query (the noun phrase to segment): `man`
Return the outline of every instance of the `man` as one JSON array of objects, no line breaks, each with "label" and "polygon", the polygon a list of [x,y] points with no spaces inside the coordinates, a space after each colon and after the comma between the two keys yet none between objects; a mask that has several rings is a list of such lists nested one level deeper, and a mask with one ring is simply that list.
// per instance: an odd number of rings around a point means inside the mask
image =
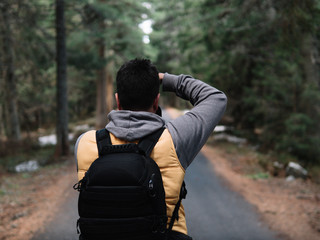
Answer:
[{"label": "man", "polygon": [[[225,111],[227,99],[224,93],[200,81],[186,75],[175,75],[159,73],[149,60],[143,59],[134,59],[124,64],[117,73],[117,92],[115,96],[119,111],[111,111],[108,116],[110,122],[105,127],[110,133],[112,144],[122,144],[136,141],[164,127],[166,128],[152,151],[151,156],[159,166],[164,185],[168,219],[169,224],[174,208],[179,199],[180,190],[186,170],[205,143]],[[191,111],[177,118],[166,123],[162,117],[158,115],[159,89],[161,83],[164,91],[175,92],[177,96],[190,101],[194,106]],[[82,179],[92,162],[99,157],[96,144],[95,131],[90,131],[79,137],[76,145],[75,152],[78,168],[78,179]],[[179,209],[179,221],[175,221],[172,229],[175,233],[178,239],[192,239],[187,236],[187,229],[184,210],[182,204]]]}]

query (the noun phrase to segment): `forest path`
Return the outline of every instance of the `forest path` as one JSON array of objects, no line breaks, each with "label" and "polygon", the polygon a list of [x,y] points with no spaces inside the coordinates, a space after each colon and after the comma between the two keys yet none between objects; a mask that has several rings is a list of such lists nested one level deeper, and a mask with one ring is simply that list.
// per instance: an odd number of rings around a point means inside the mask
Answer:
[{"label": "forest path", "polygon": [[[199,240],[224,239],[224,240],[233,239],[242,239],[269,240],[276,239],[274,234],[267,229],[259,219],[254,207],[249,204],[238,194],[228,189],[223,180],[216,176],[213,169],[213,166],[203,154],[199,153],[193,163],[187,171],[186,178],[188,193],[187,199],[183,201],[185,207],[189,233],[194,239]],[[79,238],[76,232],[77,208],[77,192],[72,190],[71,186],[67,186],[67,193],[63,195],[63,202],[50,222],[48,222],[42,231],[35,234],[32,240],[74,240]],[[75,182],[76,173],[70,172],[70,178],[74,178]]]},{"label": "forest path", "polygon": [[[64,193],[54,206],[58,209],[50,209],[54,211],[54,216],[50,217],[50,221],[46,221],[45,226],[41,227],[38,232],[36,232],[32,240],[75,240],[79,238],[77,233],[76,226],[77,219],[79,218],[78,213],[77,207],[78,197],[78,191],[76,191],[72,188],[72,184],[77,182],[77,175],[75,169],[76,168],[72,168],[73,171],[69,171],[65,174],[69,175],[69,181],[65,183],[60,182],[60,188],[64,189]],[[44,212],[48,211],[48,209],[44,209]]]},{"label": "forest path", "polygon": [[189,233],[195,240],[208,240],[217,239],[230,240],[234,239],[241,240],[249,239],[260,240],[268,240],[277,239],[275,234],[268,229],[260,219],[260,217],[256,212],[256,208],[246,202],[240,194],[230,190],[227,186],[225,181],[215,174],[213,166],[204,155],[200,152],[194,161],[188,169],[185,180],[187,185],[188,195],[184,203]]},{"label": "forest path", "polygon": [[[230,190],[222,179],[217,176],[214,171],[213,164],[200,152],[195,159],[187,171],[186,178],[188,193],[187,199],[183,201],[185,208],[188,227],[190,236],[197,240],[228,239],[235,239],[239,240],[243,239],[268,240],[276,239],[274,234],[268,230],[260,221],[255,209],[238,194]],[[58,239],[65,240],[74,240],[79,238],[76,232],[76,221],[78,217],[77,210],[77,199],[78,193],[69,188],[64,201],[56,214],[43,230],[35,234],[32,240],[54,240]],[[163,118],[166,120],[177,117],[181,112],[172,109],[163,110]],[[76,183],[76,172],[69,178],[73,178]]]}]

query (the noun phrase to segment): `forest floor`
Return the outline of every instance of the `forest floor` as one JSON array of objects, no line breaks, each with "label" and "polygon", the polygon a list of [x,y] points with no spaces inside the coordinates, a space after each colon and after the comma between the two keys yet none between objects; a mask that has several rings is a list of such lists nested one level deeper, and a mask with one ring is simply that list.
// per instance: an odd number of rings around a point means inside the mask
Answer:
[{"label": "forest floor", "polygon": [[[209,139],[209,144],[202,149],[203,154],[210,160],[215,171],[227,184],[233,190],[240,193],[249,203],[255,206],[262,219],[270,228],[278,233],[282,239],[300,240],[305,239],[311,240],[320,239],[320,185],[308,180],[297,179],[293,181],[288,181],[283,177],[272,177],[264,172],[259,163],[259,159],[257,153],[249,147],[220,142],[213,142]],[[0,240],[26,240],[31,239],[34,233],[42,229],[48,221],[53,218],[60,205],[70,196],[70,191],[74,191],[72,187],[76,180],[75,167],[72,156],[63,163],[50,165],[32,173],[1,173],[0,180]]]},{"label": "forest floor", "polygon": [[60,206],[70,194],[72,187],[75,182],[76,169],[72,158],[71,157],[63,163],[48,166],[32,173],[6,174],[2,174],[0,178],[0,240],[28,240],[32,238],[35,232],[40,230],[54,217]]},{"label": "forest floor", "polygon": [[[215,170],[227,183],[231,189],[240,193],[245,199],[256,207],[264,222],[273,230],[279,233],[282,239],[310,239],[320,239],[320,186],[309,181],[299,180],[288,182],[283,178],[253,178],[247,174],[248,168],[260,171],[253,153],[228,144],[219,143],[214,146],[205,146],[202,151],[212,163]],[[64,163],[49,166],[41,169],[34,173],[4,174],[0,177],[0,240],[23,240],[31,239],[34,233],[42,228],[54,216],[55,212],[68,196],[75,181],[75,168],[72,157]]]},{"label": "forest floor", "polygon": [[212,163],[215,171],[222,179],[226,180],[227,185],[233,190],[240,193],[248,202],[255,206],[263,221],[273,230],[278,233],[281,239],[299,240],[304,239],[313,240],[320,239],[320,185],[316,184],[309,180],[297,179],[293,181],[286,181],[286,178],[280,177],[273,177],[266,175],[258,163],[258,160],[254,151],[244,150],[234,145],[230,147],[230,144],[221,143],[212,147],[206,146],[201,150]]}]

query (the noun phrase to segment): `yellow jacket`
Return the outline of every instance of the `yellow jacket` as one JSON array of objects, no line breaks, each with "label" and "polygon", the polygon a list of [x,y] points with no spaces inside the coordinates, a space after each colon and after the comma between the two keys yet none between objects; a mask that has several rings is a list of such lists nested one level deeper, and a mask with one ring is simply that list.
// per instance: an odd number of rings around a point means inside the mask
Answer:
[{"label": "yellow jacket", "polygon": [[[176,153],[171,136],[167,130],[165,130],[153,150],[150,156],[158,165],[161,172],[165,192],[167,209],[168,223],[169,223],[175,206],[179,199],[180,190],[185,174],[185,170],[181,165]],[[97,148],[95,131],[89,131],[82,135],[78,142],[76,155],[78,166],[78,179],[81,180],[84,176],[85,172],[87,171],[94,160],[98,158],[98,150]],[[179,220],[174,222],[173,230],[187,234],[187,230],[184,209],[182,203],[179,210]],[[110,134],[111,140],[113,145],[123,144],[128,143],[128,141],[124,141],[117,138],[112,134]]]}]

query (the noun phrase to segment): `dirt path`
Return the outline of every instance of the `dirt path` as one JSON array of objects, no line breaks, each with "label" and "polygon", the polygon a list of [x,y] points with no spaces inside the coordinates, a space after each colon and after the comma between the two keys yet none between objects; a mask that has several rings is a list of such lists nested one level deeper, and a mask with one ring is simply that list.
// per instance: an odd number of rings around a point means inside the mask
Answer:
[{"label": "dirt path", "polygon": [[[187,199],[183,201],[185,208],[189,233],[194,239],[201,240],[222,239],[226,240],[230,239],[246,240],[244,239],[267,240],[273,240],[277,239],[276,234],[268,229],[260,220],[256,210],[237,193],[230,190],[216,175],[210,166],[210,162],[200,152],[196,157],[193,163],[188,170],[186,177],[188,191],[188,195]],[[78,239],[78,235],[75,230],[76,222],[78,217],[76,205],[77,205],[77,192],[68,191],[69,195],[65,197],[66,201],[60,206],[55,216],[46,226],[44,230],[36,233],[32,240],[74,240]]]},{"label": "dirt path", "polygon": [[217,176],[209,160],[205,157],[203,153],[199,153],[187,170],[185,180],[188,192],[187,198],[183,202],[186,215],[188,230],[190,236],[197,240],[210,240],[214,239],[233,240],[235,239],[240,240],[277,240],[281,239],[276,232],[270,230],[266,224],[261,219],[255,208],[250,204],[238,193],[233,191],[226,185],[224,180]]},{"label": "dirt path", "polygon": [[70,160],[67,164],[48,167],[37,172],[30,174],[11,175],[9,174],[0,178],[1,182],[0,189],[4,191],[7,190],[5,195],[0,198],[0,240],[24,240],[31,239],[35,232],[41,231],[47,223],[54,217],[60,206],[66,199],[72,190],[70,186],[74,184],[75,167],[72,165]]},{"label": "dirt path", "polygon": [[[230,155],[223,150],[218,148],[204,147],[202,151],[214,166],[216,173],[226,179],[232,189],[243,195],[245,199],[256,207],[272,230],[279,232],[285,238],[295,240],[299,240],[303,239],[314,240],[320,239],[320,211],[319,186],[307,181],[297,180],[290,182],[286,182],[284,178],[274,178],[253,180],[238,172],[241,164],[250,164],[249,162],[243,161],[235,156]],[[237,164],[233,163],[237,160]]]}]

